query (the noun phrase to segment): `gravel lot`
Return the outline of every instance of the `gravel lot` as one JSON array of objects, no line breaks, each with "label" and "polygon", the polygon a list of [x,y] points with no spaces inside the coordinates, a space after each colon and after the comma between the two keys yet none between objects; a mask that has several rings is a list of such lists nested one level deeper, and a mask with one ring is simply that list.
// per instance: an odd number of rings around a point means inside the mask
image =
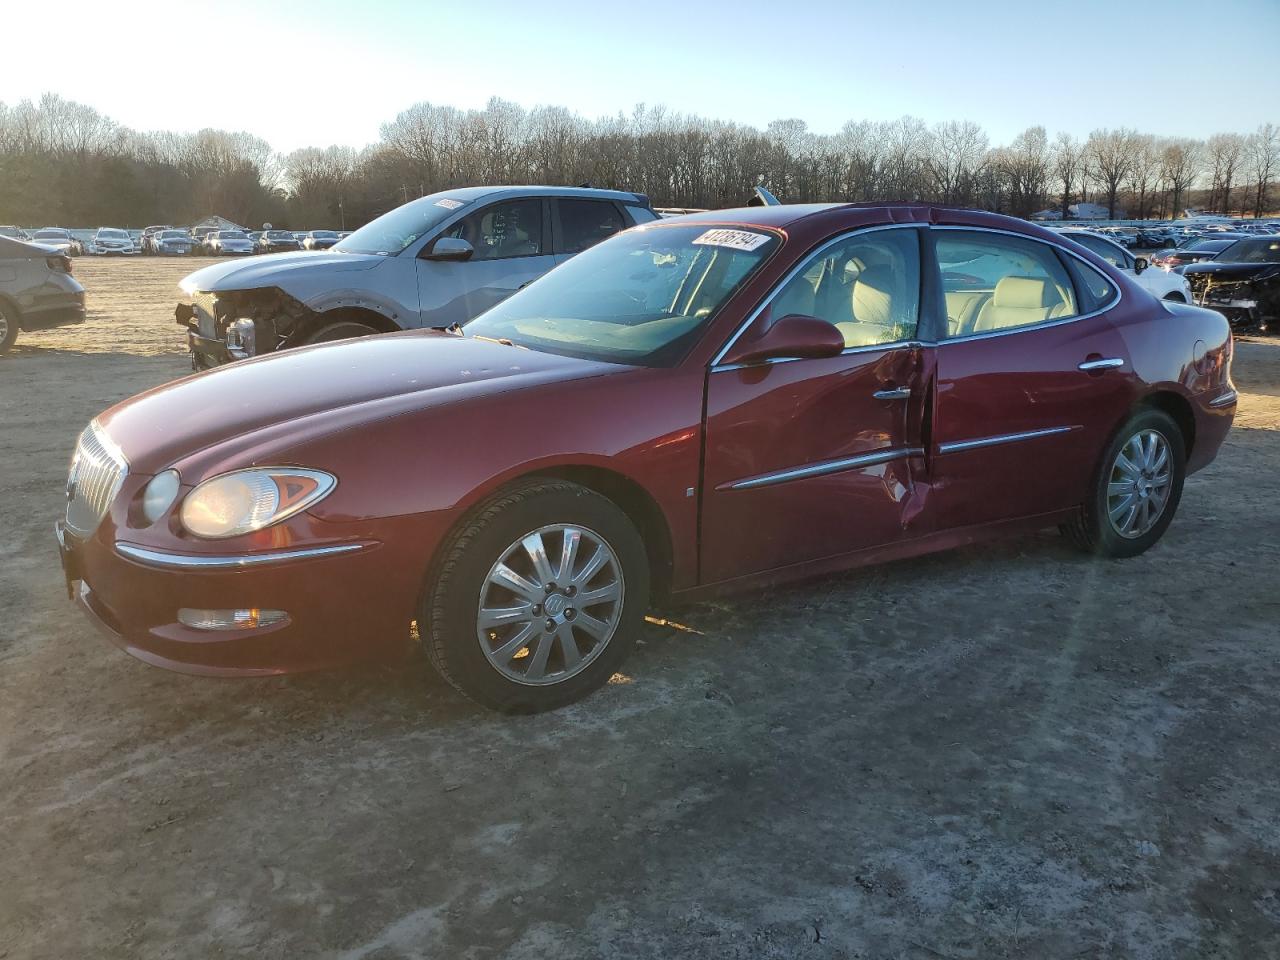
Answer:
[{"label": "gravel lot", "polygon": [[82,327],[22,337],[0,367],[0,849],[0,958],[719,958],[1280,957],[1280,536],[1280,340],[1239,343],[1235,376],[1243,396],[1235,429],[1215,465],[1188,481],[1179,517],[1159,548],[1131,562],[1096,562],[1075,553],[1053,532],[820,580],[805,585],[664,612],[700,633],[653,627],[619,681],[574,708],[534,718],[503,718],[461,700],[420,662],[352,674],[219,682],[158,672],[106,646],[64,597],[52,536],[72,441],[89,417],[120,398],[188,372],[181,331],[171,320],[176,283],[197,261],[79,260],[74,268],[89,292],[90,321]]}]

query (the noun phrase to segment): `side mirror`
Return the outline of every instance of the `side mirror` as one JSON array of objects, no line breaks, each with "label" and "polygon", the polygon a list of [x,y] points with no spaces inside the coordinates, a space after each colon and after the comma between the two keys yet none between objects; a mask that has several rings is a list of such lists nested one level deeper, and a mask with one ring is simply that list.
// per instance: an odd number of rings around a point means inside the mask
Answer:
[{"label": "side mirror", "polygon": [[1136,257],[1134,266],[1135,274],[1140,274],[1150,266],[1149,259],[1142,257]]},{"label": "side mirror", "polygon": [[812,316],[791,314],[776,320],[760,335],[745,343],[736,343],[722,360],[721,364],[736,364],[755,363],[773,359],[792,358],[818,359],[839,355],[845,348],[844,337],[833,323]]},{"label": "side mirror", "polygon": [[428,260],[439,261],[454,261],[459,262],[468,260],[474,255],[474,248],[469,242],[461,238],[441,237],[432,244],[423,258]]}]

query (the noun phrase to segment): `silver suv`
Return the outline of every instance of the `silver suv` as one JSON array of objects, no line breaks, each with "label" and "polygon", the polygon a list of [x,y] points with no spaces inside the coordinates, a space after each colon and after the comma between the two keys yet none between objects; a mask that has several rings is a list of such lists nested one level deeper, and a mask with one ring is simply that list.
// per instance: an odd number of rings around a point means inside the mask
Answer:
[{"label": "silver suv", "polygon": [[199,369],[292,347],[384,332],[427,327],[445,328],[467,322],[568,258],[623,229],[658,219],[644,194],[585,188],[527,186],[459,188],[420,198],[388,212],[326,250],[281,253],[207,267],[186,277],[179,286],[190,300],[178,304],[175,319],[187,328],[193,367]]}]

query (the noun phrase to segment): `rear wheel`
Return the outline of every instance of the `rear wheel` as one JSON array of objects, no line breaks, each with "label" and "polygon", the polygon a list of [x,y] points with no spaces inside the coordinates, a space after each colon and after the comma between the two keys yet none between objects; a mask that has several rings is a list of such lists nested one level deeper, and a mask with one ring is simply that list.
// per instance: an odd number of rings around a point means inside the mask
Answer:
[{"label": "rear wheel", "polygon": [[1165,412],[1146,408],[1132,416],[1118,432],[1106,452],[1089,498],[1078,517],[1063,526],[1063,531],[1085,550],[1107,557],[1124,558],[1142,554],[1159,540],[1172,521],[1179,503],[1185,477],[1185,443],[1179,427]]},{"label": "rear wheel", "polygon": [[422,612],[423,635],[430,661],[451,684],[475,701],[505,712],[534,713],[572,703],[600,687],[614,674],[632,648],[648,602],[649,572],[643,540],[624,512],[606,497],[575,484],[546,478],[508,490],[477,509],[443,549],[443,560]]},{"label": "rear wheel", "polygon": [[11,348],[17,337],[19,329],[19,319],[15,309],[0,299],[0,353],[5,353]]},{"label": "rear wheel", "polygon": [[316,344],[377,334],[379,331],[372,327],[365,324],[352,321],[340,321],[322,327],[307,337],[305,341],[306,344]]}]

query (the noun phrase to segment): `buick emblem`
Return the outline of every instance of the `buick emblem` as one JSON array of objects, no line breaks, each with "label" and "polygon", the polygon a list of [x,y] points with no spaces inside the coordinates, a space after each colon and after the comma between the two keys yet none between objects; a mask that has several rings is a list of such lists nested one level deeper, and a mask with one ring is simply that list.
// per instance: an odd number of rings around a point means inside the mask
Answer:
[{"label": "buick emblem", "polygon": [[547,597],[544,603],[544,607],[548,615],[554,617],[563,614],[568,605],[568,598],[562,594],[556,593]]}]

